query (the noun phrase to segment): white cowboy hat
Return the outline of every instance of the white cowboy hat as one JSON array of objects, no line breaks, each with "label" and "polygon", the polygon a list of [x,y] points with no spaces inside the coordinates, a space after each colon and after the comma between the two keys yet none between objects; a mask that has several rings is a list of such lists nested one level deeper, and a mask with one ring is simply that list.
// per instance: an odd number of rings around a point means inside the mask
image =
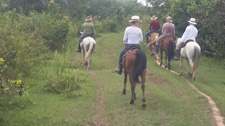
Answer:
[{"label": "white cowboy hat", "polygon": [[93,21],[92,20],[91,16],[89,16],[84,20],[87,22]]},{"label": "white cowboy hat", "polygon": [[156,20],[157,18],[154,14],[151,18],[151,20]]},{"label": "white cowboy hat", "polygon": [[188,22],[191,24],[192,24],[196,25],[197,23],[196,24],[196,19],[195,18],[191,18]]},{"label": "white cowboy hat", "polygon": [[172,22],[173,22],[171,17],[169,15],[166,19],[167,21]]},{"label": "white cowboy hat", "polygon": [[140,17],[136,15],[134,16],[132,16],[130,21],[129,19],[129,21],[130,23],[135,21],[142,22],[142,20],[140,20]]}]

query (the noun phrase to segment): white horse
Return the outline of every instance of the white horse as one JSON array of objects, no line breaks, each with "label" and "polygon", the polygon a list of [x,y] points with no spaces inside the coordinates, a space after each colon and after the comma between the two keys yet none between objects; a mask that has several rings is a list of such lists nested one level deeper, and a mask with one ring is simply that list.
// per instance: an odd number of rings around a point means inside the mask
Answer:
[{"label": "white horse", "polygon": [[[198,43],[193,41],[194,42],[188,42],[185,47],[182,48],[180,52],[180,75],[182,75],[182,62],[183,58],[186,58],[187,60],[187,69],[189,77],[191,77],[194,82],[195,78],[195,71],[197,68],[199,64],[200,57],[201,51],[201,49]],[[176,49],[178,49],[181,42],[181,38],[178,38],[177,41],[176,45]],[[189,68],[191,65],[191,69]]]},{"label": "white horse", "polygon": [[87,37],[85,38],[84,38],[82,42],[80,44],[82,50],[84,55],[83,63],[83,67],[84,65],[87,66],[87,70],[91,69],[90,68],[91,61],[94,50],[95,50],[96,42],[92,37]]}]

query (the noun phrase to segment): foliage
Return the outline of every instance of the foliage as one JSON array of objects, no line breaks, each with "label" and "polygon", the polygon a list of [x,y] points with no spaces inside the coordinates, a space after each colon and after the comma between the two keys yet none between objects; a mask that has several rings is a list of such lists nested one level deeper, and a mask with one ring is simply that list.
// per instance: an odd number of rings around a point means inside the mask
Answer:
[{"label": "foliage", "polygon": [[87,74],[84,73],[79,70],[75,69],[74,70],[70,69],[70,65],[71,65],[68,61],[69,55],[69,51],[68,51],[63,55],[62,55],[57,52],[54,53],[54,57],[51,62],[52,66],[54,66],[55,74],[48,76],[50,75],[46,75],[48,81],[46,85],[45,84],[45,89],[46,89],[51,92],[59,93],[60,94],[65,95],[68,97],[75,97],[83,95],[84,91],[82,89],[87,80]]},{"label": "foliage", "polygon": [[48,79],[48,83],[45,85],[45,89],[47,89],[49,91],[58,93],[66,96],[67,97],[75,97],[84,95],[84,93],[82,87],[85,83],[87,83],[85,78],[87,78],[87,75],[85,73],[78,70],[65,69],[62,71],[59,67],[57,70],[57,75],[53,77],[49,77]]},{"label": "foliage", "polygon": [[0,123],[3,118],[4,120],[4,114],[7,110],[4,108],[11,106],[22,108],[26,107],[30,102],[29,93],[29,87],[28,85],[23,83],[19,76],[17,80],[10,80],[10,78],[6,77],[4,73],[7,69],[7,65],[4,64],[4,59],[2,58],[0,58],[0,102],[0,121]]},{"label": "foliage", "polygon": [[225,7],[224,9],[225,4],[224,0],[187,0],[189,1],[183,0],[148,0],[148,2],[152,5],[152,9],[151,10],[160,17],[164,17],[168,15],[172,16],[176,29],[177,36],[180,37],[184,31],[186,26],[188,25],[187,21],[192,17],[196,18],[197,20],[197,27],[199,30],[199,34],[197,40],[200,45],[201,45],[202,51],[206,55],[224,59],[225,57],[225,51],[224,53],[225,44],[224,42],[225,40],[223,36],[225,32],[224,28],[225,26],[225,22],[223,18],[221,18],[225,16],[224,10],[225,12]]}]

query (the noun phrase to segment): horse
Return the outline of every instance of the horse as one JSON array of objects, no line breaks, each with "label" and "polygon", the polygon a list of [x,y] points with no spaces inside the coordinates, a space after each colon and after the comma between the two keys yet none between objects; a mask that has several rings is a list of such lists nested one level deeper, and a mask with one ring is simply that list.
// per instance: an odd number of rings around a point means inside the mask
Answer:
[{"label": "horse", "polygon": [[87,70],[91,69],[90,68],[91,61],[94,50],[96,45],[96,41],[91,37],[87,37],[83,39],[83,40],[80,44],[81,48],[83,52],[83,54],[84,56],[82,65],[87,67]]},{"label": "horse", "polygon": [[[200,59],[201,49],[198,43],[193,41],[191,41],[187,43],[185,47],[181,48],[180,55],[180,77],[182,74],[182,64],[183,58],[186,58],[187,60],[187,69],[188,75],[194,82],[195,78],[195,71],[197,68],[199,64]],[[178,49],[181,42],[181,38],[180,38],[177,40],[176,47]],[[189,68],[191,65],[191,69]]]},{"label": "horse", "polygon": [[155,32],[153,33],[149,36],[148,42],[146,44],[147,47],[151,46],[150,47],[150,52],[152,47],[152,51],[151,55],[152,57],[155,53],[155,45],[156,41],[159,37],[159,33]]},{"label": "horse", "polygon": [[[162,65],[163,51],[165,51],[165,65],[166,63],[165,67],[167,68],[167,66],[170,71],[171,67],[170,62],[174,55],[175,43],[174,39],[172,37],[168,36],[164,38],[160,44],[160,46],[159,46],[161,54],[161,58],[160,65]],[[167,61],[168,59],[168,63],[167,65]]]},{"label": "horse", "polygon": [[140,83],[138,77],[141,76],[141,85],[143,98],[142,101],[142,106],[144,110],[146,108],[146,104],[145,93],[144,94],[145,88],[145,83],[146,69],[147,59],[145,53],[138,48],[140,47],[132,46],[132,47],[128,48],[128,50],[124,56],[123,59],[122,63],[124,70],[124,86],[123,93],[125,96],[126,92],[126,87],[127,79],[127,75],[129,75],[129,81],[131,85],[131,93],[132,91],[131,97],[130,104],[134,104],[134,102],[136,99],[135,89],[136,83]]}]

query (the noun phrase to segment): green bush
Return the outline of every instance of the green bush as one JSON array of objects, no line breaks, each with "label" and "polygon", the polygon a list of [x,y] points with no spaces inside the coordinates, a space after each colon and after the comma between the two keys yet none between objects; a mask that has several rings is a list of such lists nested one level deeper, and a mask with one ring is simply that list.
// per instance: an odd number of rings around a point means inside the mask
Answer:
[{"label": "green bush", "polygon": [[75,97],[84,95],[84,92],[82,90],[82,86],[86,83],[87,83],[85,78],[87,78],[87,76],[84,72],[78,71],[80,70],[64,69],[62,72],[62,69],[58,68],[57,71],[57,75],[53,77],[49,77],[48,79],[48,83],[45,85],[45,89],[47,89],[49,91],[61,94],[66,96],[67,97]]}]

